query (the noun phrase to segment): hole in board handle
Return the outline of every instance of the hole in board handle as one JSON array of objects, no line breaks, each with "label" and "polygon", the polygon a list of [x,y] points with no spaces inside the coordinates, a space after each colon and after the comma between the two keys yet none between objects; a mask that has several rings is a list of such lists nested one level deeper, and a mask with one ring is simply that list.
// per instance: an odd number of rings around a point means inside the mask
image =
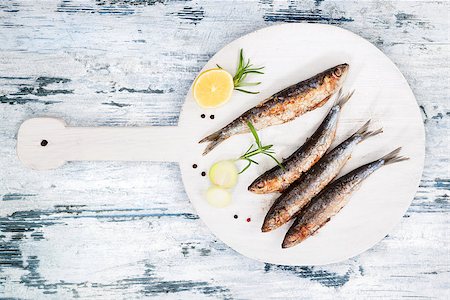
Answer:
[{"label": "hole in board handle", "polygon": [[48,145],[48,141],[44,139],[43,139],[40,144],[43,148],[44,147]]}]

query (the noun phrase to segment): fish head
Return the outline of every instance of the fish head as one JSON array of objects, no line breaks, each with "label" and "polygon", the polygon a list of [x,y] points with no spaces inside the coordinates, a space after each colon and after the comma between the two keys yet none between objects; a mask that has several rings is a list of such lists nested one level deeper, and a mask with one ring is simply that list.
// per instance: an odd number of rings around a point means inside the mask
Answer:
[{"label": "fish head", "polygon": [[347,76],[349,69],[349,65],[345,63],[344,64],[340,64],[331,68],[327,70],[322,73],[322,81],[321,86],[326,92],[329,95],[336,93],[342,86]]},{"label": "fish head", "polygon": [[283,206],[278,205],[277,200],[272,206],[267,214],[265,218],[262,226],[261,229],[262,232],[268,232],[274,230],[278,228],[290,220],[290,216],[287,211]]},{"label": "fish head", "polygon": [[279,189],[280,185],[278,182],[280,178],[264,178],[264,176],[260,176],[249,185],[248,190],[251,192],[258,194],[265,194],[275,192]]},{"label": "fish head", "polygon": [[330,73],[333,78],[341,83],[344,81],[348,73],[349,69],[349,64],[345,63],[336,66],[332,68]]},{"label": "fish head", "polygon": [[282,243],[282,248],[289,248],[294,246],[298,244],[310,236],[311,234],[308,224],[299,227],[294,223],[285,236],[285,237]]},{"label": "fish head", "polygon": [[269,232],[279,227],[276,223],[274,219],[266,219],[263,224],[261,228],[261,231],[264,232]]}]

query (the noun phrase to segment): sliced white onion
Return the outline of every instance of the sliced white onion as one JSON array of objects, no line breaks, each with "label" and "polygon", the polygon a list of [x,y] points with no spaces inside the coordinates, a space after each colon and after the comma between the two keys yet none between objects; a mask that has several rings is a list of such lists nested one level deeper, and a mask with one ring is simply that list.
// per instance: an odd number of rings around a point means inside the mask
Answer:
[{"label": "sliced white onion", "polygon": [[224,207],[228,206],[231,202],[232,198],[231,193],[227,190],[223,188],[216,186],[212,186],[210,187],[209,187],[206,193],[206,197],[209,204],[215,207],[221,208]]},{"label": "sliced white onion", "polygon": [[209,171],[209,177],[211,182],[216,185],[225,188],[231,188],[235,186],[237,182],[238,178],[238,170],[234,162],[230,160],[223,160],[219,161],[212,165]]}]

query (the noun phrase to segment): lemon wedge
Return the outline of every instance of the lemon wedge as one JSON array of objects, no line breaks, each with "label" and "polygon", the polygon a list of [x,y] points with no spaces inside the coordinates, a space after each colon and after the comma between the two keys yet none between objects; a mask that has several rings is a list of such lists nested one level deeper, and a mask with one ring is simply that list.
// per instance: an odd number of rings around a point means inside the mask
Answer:
[{"label": "lemon wedge", "polygon": [[211,69],[201,73],[194,82],[193,87],[193,95],[198,104],[202,107],[207,108],[214,108],[222,105],[226,103],[230,98],[232,94],[234,87],[233,76],[225,70],[221,69]]}]

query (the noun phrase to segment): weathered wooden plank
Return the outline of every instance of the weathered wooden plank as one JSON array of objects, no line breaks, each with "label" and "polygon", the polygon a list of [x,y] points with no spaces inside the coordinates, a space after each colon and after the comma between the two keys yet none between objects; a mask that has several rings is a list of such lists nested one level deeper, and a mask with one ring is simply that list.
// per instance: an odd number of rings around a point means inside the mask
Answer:
[{"label": "weathered wooden plank", "polygon": [[[37,2],[31,1],[0,3],[0,138],[0,292],[2,296],[36,299],[48,296],[56,299],[76,297],[128,298],[150,296],[176,298],[311,298],[444,298],[448,290],[449,257],[448,232],[449,195],[448,138],[449,121],[448,2],[432,1],[164,1],[149,0],[60,1]],[[25,119],[36,116],[59,116],[78,126],[110,125],[115,126],[175,125],[186,93],[195,75],[209,58],[225,44],[246,33],[279,22],[306,22],[333,23],[361,35],[376,45],[394,61],[408,80],[422,109],[427,137],[426,165],[421,186],[410,208],[400,224],[384,240],[368,251],[348,261],[323,267],[287,267],[259,263],[241,256],[214,238],[197,217],[184,192],[177,165],[169,163],[70,163],[55,171],[37,172],[26,169],[16,160],[15,139],[18,127]]]}]

